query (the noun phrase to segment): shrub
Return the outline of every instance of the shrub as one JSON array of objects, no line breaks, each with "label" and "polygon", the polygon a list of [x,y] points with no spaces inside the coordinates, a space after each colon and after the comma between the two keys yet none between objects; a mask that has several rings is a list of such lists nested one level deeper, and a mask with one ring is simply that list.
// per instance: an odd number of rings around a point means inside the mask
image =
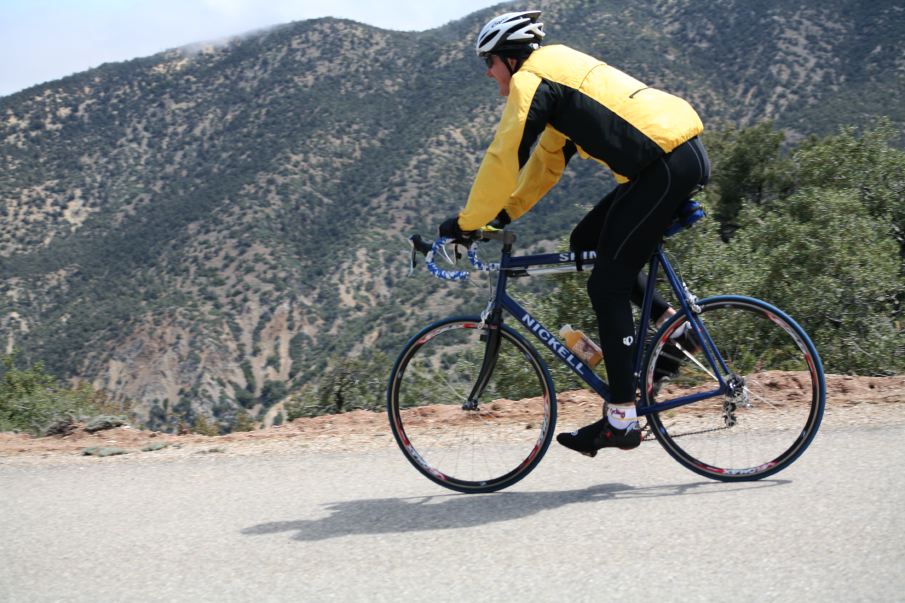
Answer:
[{"label": "shrub", "polygon": [[208,421],[204,416],[199,414],[196,418],[191,430],[194,433],[209,436],[215,436],[220,435],[220,430],[216,422]]},{"label": "shrub", "polygon": [[895,324],[896,296],[903,288],[898,250],[889,221],[872,217],[866,208],[850,190],[809,189],[773,204],[769,211],[747,217],[732,246],[736,265],[753,277],[748,279],[752,295],[762,298],[789,312],[808,332],[820,352],[828,373],[894,373],[905,369],[905,363],[899,349],[902,344],[901,326]]},{"label": "shrub", "polygon": [[56,379],[45,370],[43,364],[39,363],[24,369],[17,368],[14,354],[3,357],[0,372],[0,431],[22,431],[37,435],[51,423],[66,417],[77,417],[96,414],[102,410],[97,406],[98,399],[94,390],[87,383],[75,388],[67,388],[57,383]]},{"label": "shrub", "polygon": [[[665,245],[671,262],[698,297],[736,293],[761,298],[788,312],[811,336],[829,373],[886,374],[905,371],[905,330],[900,315],[905,296],[905,152],[891,146],[892,133],[888,123],[882,120],[859,136],[851,128],[831,137],[806,139],[783,155],[778,151],[779,137],[765,125],[748,130],[711,134],[707,142],[714,164],[714,180],[705,192],[697,196],[710,217]],[[527,305],[550,328],[568,322],[596,338],[594,319],[581,276],[569,275],[558,282],[553,292]],[[572,377],[553,361],[550,366],[560,388]]]}]

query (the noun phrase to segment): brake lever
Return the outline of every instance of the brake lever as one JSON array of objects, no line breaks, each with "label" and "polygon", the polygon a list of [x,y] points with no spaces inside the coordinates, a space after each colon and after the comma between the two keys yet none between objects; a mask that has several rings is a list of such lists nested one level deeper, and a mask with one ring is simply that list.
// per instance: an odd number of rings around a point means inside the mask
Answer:
[{"label": "brake lever", "polygon": [[[448,263],[452,265],[456,265],[457,261],[452,259],[449,254],[447,250],[445,245],[441,247],[441,248],[443,255]],[[458,251],[457,253],[454,248],[454,253],[459,257]]]},{"label": "brake lever", "polygon": [[425,255],[431,251],[432,243],[425,241],[423,237],[417,233],[408,237],[408,241],[411,249],[409,266],[410,267],[408,276],[412,276],[417,266],[417,258],[418,254]]}]

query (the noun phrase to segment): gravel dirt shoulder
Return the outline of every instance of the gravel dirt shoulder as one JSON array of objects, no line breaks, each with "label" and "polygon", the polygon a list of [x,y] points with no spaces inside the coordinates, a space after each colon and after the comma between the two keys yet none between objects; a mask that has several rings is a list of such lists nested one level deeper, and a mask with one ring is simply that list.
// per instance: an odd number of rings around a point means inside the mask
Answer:
[{"label": "gravel dirt shoulder", "polygon": [[[69,435],[37,438],[22,434],[0,433],[0,464],[31,465],[67,463],[134,462],[180,458],[202,454],[234,456],[238,455],[294,453],[305,450],[316,452],[363,451],[395,446],[384,412],[354,411],[344,414],[302,419],[274,428],[212,437],[194,434],[176,435],[122,427],[91,433],[80,426]],[[847,426],[905,424],[905,376],[881,377],[834,376],[827,376],[827,403],[822,429]],[[590,391],[558,392],[559,429],[572,428],[600,416],[600,399]],[[83,453],[90,448],[120,449],[120,454],[104,457],[88,456]],[[506,402],[502,404],[516,406],[518,402]]]}]

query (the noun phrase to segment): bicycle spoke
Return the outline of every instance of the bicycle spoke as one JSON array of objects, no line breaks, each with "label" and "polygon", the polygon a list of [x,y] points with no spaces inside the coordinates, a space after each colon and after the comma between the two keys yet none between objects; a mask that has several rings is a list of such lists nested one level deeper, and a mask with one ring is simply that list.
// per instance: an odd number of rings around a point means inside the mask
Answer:
[{"label": "bicycle spoke", "polygon": [[[432,480],[448,488],[465,492],[480,492],[501,489],[520,479],[536,465],[552,437],[555,421],[555,402],[549,378],[537,353],[508,327],[501,327],[502,338],[492,373],[481,376],[487,346],[479,318],[443,321],[421,332],[399,356],[388,394],[388,409],[394,434],[403,451],[415,467]],[[463,407],[479,379],[486,382],[476,408],[469,410]]]},{"label": "bicycle spoke", "polygon": [[693,354],[677,343],[673,343],[673,345],[682,351],[688,361],[692,362],[696,366],[713,380],[718,381],[716,375]]},{"label": "bicycle spoke", "polygon": [[779,407],[771,402],[769,399],[762,395],[758,394],[746,386],[744,390],[749,400],[754,399],[770,407],[775,410],[779,410]]},{"label": "bicycle spoke", "polygon": [[[822,417],[825,389],[822,376],[816,354],[803,331],[774,308],[751,298],[718,298],[702,304],[701,321],[731,373],[726,378],[727,390],[724,396],[710,398],[649,416],[654,434],[668,452],[689,469],[712,478],[725,480],[754,479],[774,473],[795,460],[811,441]],[[710,385],[702,381],[707,360],[703,353],[684,349],[686,357],[669,389],[645,388],[648,404],[659,403],[705,390]],[[655,379],[654,367],[665,346],[658,337],[648,357],[645,373],[647,381]],[[686,318],[679,316],[663,327],[677,330]],[[711,384],[716,382],[712,371],[706,371]]]}]

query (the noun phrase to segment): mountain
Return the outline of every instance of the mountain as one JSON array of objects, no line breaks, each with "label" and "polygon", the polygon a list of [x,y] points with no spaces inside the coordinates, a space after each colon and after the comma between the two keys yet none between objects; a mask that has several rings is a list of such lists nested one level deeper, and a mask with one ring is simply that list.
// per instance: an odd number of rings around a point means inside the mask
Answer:
[{"label": "mountain", "polygon": [[[7,347],[67,378],[88,380],[117,398],[136,401],[138,411],[157,427],[211,414],[227,427],[243,407],[259,416],[289,392],[315,385],[350,358],[375,358],[399,348],[421,317],[484,304],[481,288],[441,286],[427,278],[406,279],[404,234],[430,231],[462,205],[503,104],[472,51],[473,35],[489,17],[510,7],[501,5],[427,32],[393,32],[335,18],[297,22],[213,45],[198,45],[98,68],[0,98],[0,196],[5,218],[0,226],[0,334]],[[709,127],[748,125],[770,118],[793,138],[832,132],[841,124],[859,124],[879,113],[905,125],[905,33],[905,5],[889,0],[869,4],[854,0],[779,2],[661,0],[594,2],[575,0],[538,2],[552,43],[566,43],[600,57],[651,84],[691,99]],[[589,162],[574,162],[558,188],[525,219],[519,230],[534,247],[551,247],[610,184]],[[381,397],[383,375],[375,368],[374,397]]]}]

